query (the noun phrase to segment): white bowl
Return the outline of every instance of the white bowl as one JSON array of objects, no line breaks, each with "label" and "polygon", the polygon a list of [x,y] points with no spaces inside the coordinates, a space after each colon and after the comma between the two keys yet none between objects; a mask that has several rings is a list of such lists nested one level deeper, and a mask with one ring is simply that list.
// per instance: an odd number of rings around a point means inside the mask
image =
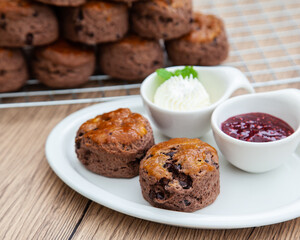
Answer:
[{"label": "white bowl", "polygon": [[[249,95],[249,94],[232,98],[221,104],[217,107],[212,116],[211,123],[212,128],[217,145],[226,159],[235,166],[245,171],[256,173],[269,171],[278,167],[286,161],[295,151],[300,142],[300,90],[294,89],[285,89],[271,92]],[[261,112],[269,114],[281,119],[289,124],[293,128],[295,132],[291,135],[281,140],[270,142],[248,142],[236,139],[224,133],[221,129],[221,123],[233,116],[252,112]]]},{"label": "white bowl", "polygon": [[[165,109],[158,106],[153,103],[154,95],[159,85],[157,78],[157,74],[153,73],[144,80],[141,86],[141,94],[145,108],[152,120],[163,135],[173,138],[178,137],[186,137],[191,138],[200,137],[206,134],[210,129],[210,120],[213,110],[221,103],[230,97],[235,90],[242,88],[250,92],[254,92],[253,88],[241,71],[231,67],[200,67],[194,66],[194,69],[198,72],[200,80],[210,96],[212,103],[213,104],[200,110],[186,111],[184,112]],[[178,67],[172,67],[166,69],[172,71],[184,68],[184,66],[180,66]]]}]

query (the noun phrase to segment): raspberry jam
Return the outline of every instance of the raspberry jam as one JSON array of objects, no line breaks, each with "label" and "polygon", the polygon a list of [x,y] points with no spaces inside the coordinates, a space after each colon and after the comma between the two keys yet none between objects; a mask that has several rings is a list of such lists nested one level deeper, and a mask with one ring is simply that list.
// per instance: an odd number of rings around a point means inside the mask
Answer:
[{"label": "raspberry jam", "polygon": [[223,132],[232,137],[243,141],[254,142],[267,142],[279,140],[285,138],[293,133],[294,131],[287,123],[280,119],[271,115],[264,113],[248,113],[234,116],[228,119],[221,124],[221,128]]}]

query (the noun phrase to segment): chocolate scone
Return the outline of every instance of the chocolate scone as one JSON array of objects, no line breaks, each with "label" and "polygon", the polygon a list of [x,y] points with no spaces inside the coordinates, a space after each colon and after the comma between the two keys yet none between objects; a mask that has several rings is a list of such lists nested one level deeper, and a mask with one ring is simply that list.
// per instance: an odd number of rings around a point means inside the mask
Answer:
[{"label": "chocolate scone", "polygon": [[54,13],[51,8],[42,4],[36,3],[30,1],[24,0],[4,0],[0,2],[0,46],[5,47],[22,47],[26,45],[30,45],[34,46],[48,44],[54,41],[58,38],[58,22]]},{"label": "chocolate scone", "polygon": [[186,34],[192,29],[192,0],[153,0],[151,1],[143,1],[134,3],[131,12],[131,17],[132,27],[134,31],[142,37],[158,39],[163,39],[167,40],[177,38]]},{"label": "chocolate scone", "polygon": [[136,35],[131,34],[127,36],[123,39],[119,41],[114,43],[110,43],[100,46],[99,57],[99,62],[101,70],[106,74],[116,78],[127,80],[141,80],[157,69],[163,67],[163,51],[158,41],[152,40],[144,39]]},{"label": "chocolate scone", "polygon": [[152,206],[171,210],[187,212],[192,212],[205,207],[214,202],[220,192],[219,175],[219,168],[217,151],[212,147],[206,143],[198,139],[176,138],[155,145],[149,150],[140,164],[140,183],[143,196]]},{"label": "chocolate scone", "polygon": [[143,1],[141,0],[110,0],[113,1],[117,2],[130,3],[128,4],[138,1]]},{"label": "chocolate scone", "polygon": [[228,57],[229,47],[224,25],[222,20],[213,15],[206,15],[198,13],[194,13],[194,19],[193,28],[192,32],[187,35],[177,39],[171,40],[166,42],[166,48],[170,59],[174,65],[199,65],[206,66],[217,65],[224,61]]},{"label": "chocolate scone", "polygon": [[28,72],[24,57],[21,51],[17,49],[11,49],[1,48],[0,46],[0,92],[4,92],[15,91],[22,87],[25,83],[28,78]]},{"label": "chocolate scone", "polygon": [[114,2],[94,1],[90,1],[85,4],[79,7],[75,8],[67,8],[62,11],[62,23],[64,36],[68,39],[76,42],[80,42],[88,44],[95,44],[99,43],[115,41],[121,39],[126,33],[128,29],[128,9],[126,5],[127,4]]},{"label": "chocolate scone", "polygon": [[59,6],[65,6],[63,7],[72,6],[78,6],[83,4],[87,1],[85,0],[35,0],[46,4],[47,4]]},{"label": "chocolate scone", "polygon": [[124,178],[130,178],[138,175],[140,161],[144,156],[149,148],[154,144],[153,134],[152,129],[147,119],[141,115],[136,113],[132,113],[128,108],[122,109],[123,108],[107,113],[105,113],[85,122],[78,130],[75,142],[76,147],[76,151],[78,158],[86,168],[93,172],[107,177]]},{"label": "chocolate scone", "polygon": [[50,45],[43,47],[35,48],[32,64],[33,73],[37,79],[46,85],[53,88],[66,88],[75,87],[84,83],[88,81],[89,76],[91,76],[94,70],[95,64],[95,56],[94,51],[85,49],[81,47],[68,42],[63,40],[58,40],[58,41]]}]

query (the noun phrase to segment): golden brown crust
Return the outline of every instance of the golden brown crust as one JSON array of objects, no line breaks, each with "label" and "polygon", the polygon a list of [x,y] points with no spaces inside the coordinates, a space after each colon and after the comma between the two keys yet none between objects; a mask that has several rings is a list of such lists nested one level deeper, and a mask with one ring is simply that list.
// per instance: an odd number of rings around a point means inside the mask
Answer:
[{"label": "golden brown crust", "polygon": [[[137,113],[133,113],[127,108],[123,108],[107,113],[105,113],[87,121],[80,127],[79,131],[84,133],[86,135],[85,137],[89,138],[94,142],[98,144],[114,143],[118,143],[128,145],[137,140],[142,138],[147,132],[146,127],[147,123],[144,117]],[[111,134],[113,131],[113,135]]]},{"label": "golden brown crust", "polygon": [[224,32],[224,25],[221,19],[220,19],[213,15],[206,15],[199,13],[194,13],[194,15],[193,30],[187,35],[183,37],[183,39],[191,42],[202,43],[207,43],[212,41],[217,37],[223,32]]},{"label": "golden brown crust", "polygon": [[104,10],[108,10],[112,8],[119,7],[127,8],[125,4],[121,3],[116,3],[100,1],[88,1],[87,3],[82,6],[82,8],[87,9],[87,8],[91,9],[100,10],[100,11]]},{"label": "golden brown crust", "polygon": [[132,34],[128,34],[127,36],[118,42],[118,44],[128,44],[135,47],[139,46],[143,46],[149,42],[156,42],[153,40],[151,40],[139,37],[138,35]]},{"label": "golden brown crust", "polygon": [[170,150],[174,150],[174,154],[171,158],[176,159],[176,164],[181,166],[183,172],[187,175],[197,174],[202,170],[212,171],[216,170],[216,166],[212,165],[206,162],[208,153],[212,159],[213,157],[213,162],[218,163],[218,158],[217,151],[213,147],[206,143],[198,139],[179,138],[175,138],[168,141],[157,144],[152,147],[147,153],[144,159],[142,160],[140,168],[146,170],[150,176],[154,176],[158,180],[163,178],[170,179],[172,178],[172,173],[167,170],[164,166],[166,162],[169,158],[168,151]]},{"label": "golden brown crust", "polygon": [[145,155],[149,148],[153,146],[154,142],[152,129],[148,120],[139,114],[133,113],[128,109],[121,108],[117,110],[97,116],[96,118],[91,119],[83,124],[78,131],[75,141],[77,157],[83,163],[85,167],[91,171],[104,176],[111,177],[131,178],[138,175],[140,161]]},{"label": "golden brown crust", "polygon": [[32,3],[30,1],[24,0],[3,0],[5,1],[0,1],[0,6],[1,10],[16,10],[20,8],[28,7],[32,6]]},{"label": "golden brown crust", "polygon": [[43,47],[36,48],[34,52],[35,56],[40,59],[46,59],[50,60],[55,63],[65,65],[63,66],[76,67],[81,66],[85,64],[93,64],[95,61],[95,54],[93,50],[84,48],[82,46],[71,43],[61,39],[47,46]]},{"label": "golden brown crust", "polygon": [[153,2],[160,6],[164,7],[168,7],[176,9],[177,8],[183,8],[185,4],[184,4],[185,2],[181,0],[153,0],[155,1],[151,1]]},{"label": "golden brown crust", "polygon": [[61,39],[60,39],[54,43],[49,45],[45,47],[45,51],[46,50],[52,51],[62,54],[71,55],[69,54],[76,55],[92,55],[94,54],[93,51],[87,50],[74,45],[75,44],[73,44]]}]

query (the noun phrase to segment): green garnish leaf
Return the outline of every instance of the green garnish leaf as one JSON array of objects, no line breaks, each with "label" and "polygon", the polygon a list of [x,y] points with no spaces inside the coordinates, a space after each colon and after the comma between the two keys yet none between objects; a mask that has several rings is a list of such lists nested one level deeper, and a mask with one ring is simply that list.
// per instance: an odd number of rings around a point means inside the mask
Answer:
[{"label": "green garnish leaf", "polygon": [[161,84],[169,79],[173,76],[174,76],[172,72],[170,72],[163,68],[156,70],[157,75],[160,82],[160,84]]},{"label": "green garnish leaf", "polygon": [[190,77],[191,74],[193,77],[194,78],[198,78],[198,72],[191,66],[186,66],[184,69],[180,70],[176,70],[174,73],[170,72],[163,68],[156,70],[156,71],[158,78],[160,84],[161,84],[168,80],[173,76],[180,76],[180,74],[183,78]]},{"label": "green garnish leaf", "polygon": [[175,71],[175,75],[177,76],[181,75],[183,78],[190,77],[190,74],[191,76],[192,74],[193,78],[198,78],[198,74],[196,70],[194,70],[194,68],[190,66],[186,66],[184,69]]}]

